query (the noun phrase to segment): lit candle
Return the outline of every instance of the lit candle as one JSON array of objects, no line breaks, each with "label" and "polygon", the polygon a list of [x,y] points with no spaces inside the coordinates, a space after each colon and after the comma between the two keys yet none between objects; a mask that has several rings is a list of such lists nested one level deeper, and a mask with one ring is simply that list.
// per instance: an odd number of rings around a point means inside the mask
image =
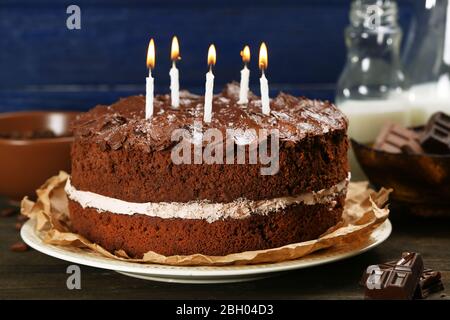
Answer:
[{"label": "lit candle", "polygon": [[263,42],[260,47],[259,56],[259,67],[261,70],[262,74],[260,80],[261,101],[262,105],[262,110],[263,114],[268,115],[270,114],[270,107],[269,92],[268,81],[266,77],[265,76],[265,70],[268,66],[268,57],[267,48],[264,42]]},{"label": "lit candle", "polygon": [[206,75],[205,93],[204,112],[204,122],[211,122],[212,114],[213,86],[214,88],[214,76],[212,72],[212,66],[215,65],[216,59],[216,52],[215,45],[211,44],[208,51],[208,57],[207,61],[209,68],[209,70]]},{"label": "lit candle", "polygon": [[149,74],[147,78],[146,79],[146,96],[145,115],[146,119],[150,119],[152,117],[153,113],[154,86],[154,79],[152,76],[152,69],[154,68],[155,64],[155,47],[153,37],[150,41],[148,48],[147,57],[147,66],[149,70]]},{"label": "lit candle", "polygon": [[241,52],[242,59],[244,64],[244,68],[241,71],[241,77],[240,86],[239,99],[238,103],[240,104],[244,104],[248,103],[249,79],[250,73],[250,72],[248,68],[247,69],[247,64],[250,60],[250,51],[249,46],[246,45],[242,51]]},{"label": "lit candle", "polygon": [[180,59],[181,59],[179,53],[179,44],[178,40],[176,36],[174,36],[172,40],[171,53],[172,66],[169,73],[170,77],[171,102],[172,107],[177,108],[179,107],[179,72],[177,68],[176,67],[176,61]]}]

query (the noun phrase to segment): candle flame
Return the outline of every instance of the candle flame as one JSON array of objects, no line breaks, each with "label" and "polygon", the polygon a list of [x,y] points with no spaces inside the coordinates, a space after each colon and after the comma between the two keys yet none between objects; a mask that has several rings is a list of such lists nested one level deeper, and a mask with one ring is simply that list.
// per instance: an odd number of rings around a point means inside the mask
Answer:
[{"label": "candle flame", "polygon": [[181,59],[180,55],[179,54],[179,44],[178,39],[175,35],[172,40],[171,49],[171,60],[174,61]]},{"label": "candle flame", "polygon": [[250,49],[248,45],[246,45],[240,53],[241,56],[244,63],[248,63],[250,60]]},{"label": "candle flame", "polygon": [[216,50],[214,44],[211,44],[208,50],[208,56],[207,60],[208,66],[210,66],[215,65],[216,61]]},{"label": "candle flame", "polygon": [[263,42],[260,47],[259,56],[259,67],[262,71],[263,70],[267,69],[268,65],[268,58],[267,47],[265,43]]},{"label": "candle flame", "polygon": [[155,62],[156,58],[155,53],[155,46],[153,38],[152,37],[149,43],[147,54],[147,67],[151,69],[153,69],[155,66]]}]

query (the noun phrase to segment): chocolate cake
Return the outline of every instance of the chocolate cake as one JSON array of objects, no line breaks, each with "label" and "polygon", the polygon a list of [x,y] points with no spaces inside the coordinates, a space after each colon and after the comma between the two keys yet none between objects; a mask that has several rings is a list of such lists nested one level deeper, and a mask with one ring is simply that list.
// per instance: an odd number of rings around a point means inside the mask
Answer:
[{"label": "chocolate cake", "polygon": [[[75,231],[112,252],[122,249],[132,257],[142,257],[145,252],[152,251],[165,255],[186,255],[198,253],[210,255],[222,255],[251,250],[267,249],[316,238],[340,221],[348,184],[347,141],[347,119],[332,103],[295,97],[282,93],[270,101],[271,115],[262,115],[260,99],[250,93],[248,104],[238,104],[239,85],[232,83],[213,99],[212,122],[203,122],[204,98],[185,92],[180,92],[180,105],[178,109],[171,108],[170,95],[155,96],[152,119],[145,119],[145,96],[130,96],[109,106],[99,105],[76,119],[73,125],[75,139],[72,149],[72,172],[66,186],[72,226]],[[248,131],[276,130],[279,139],[278,168],[275,174],[262,175],[260,170],[268,164],[233,161],[235,164],[219,163],[174,163],[171,152],[180,141],[172,139],[174,130],[182,129],[189,133],[189,142],[204,150],[205,142],[195,141],[196,133],[205,131],[213,127],[227,137],[227,129],[235,129],[232,141],[233,151],[242,145],[248,149]],[[257,139],[269,141],[274,137],[268,135]]]}]

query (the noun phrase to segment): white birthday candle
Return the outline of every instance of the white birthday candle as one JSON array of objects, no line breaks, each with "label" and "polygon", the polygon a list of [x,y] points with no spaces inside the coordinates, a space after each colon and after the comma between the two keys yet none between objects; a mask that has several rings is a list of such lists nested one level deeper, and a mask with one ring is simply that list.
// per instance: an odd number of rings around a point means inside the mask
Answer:
[{"label": "white birthday candle", "polygon": [[248,103],[249,79],[250,73],[250,72],[248,68],[247,69],[247,64],[250,60],[250,51],[249,46],[246,45],[242,51],[241,52],[242,59],[244,63],[244,67],[241,71],[241,77],[240,86],[239,99],[238,103],[240,104],[244,104]]},{"label": "white birthday candle", "polygon": [[150,119],[152,117],[153,113],[154,86],[154,79],[152,76],[152,69],[154,68],[155,64],[155,47],[153,37],[150,41],[147,54],[147,66],[149,70],[149,74],[147,78],[146,79],[146,96],[145,115],[146,119]]},{"label": "white birthday candle", "polygon": [[264,42],[261,45],[259,53],[259,67],[261,70],[262,74],[260,80],[260,88],[261,96],[262,112],[263,114],[268,115],[270,114],[270,107],[269,90],[268,81],[265,75],[265,69],[267,69],[268,65],[268,59],[267,48]]},{"label": "white birthday candle", "polygon": [[214,88],[214,76],[212,72],[212,67],[216,61],[216,50],[213,44],[209,46],[208,55],[208,62],[209,70],[206,76],[205,92],[204,113],[204,122],[211,122],[212,114],[213,86]]},{"label": "white birthday candle", "polygon": [[169,73],[170,77],[171,102],[172,107],[177,108],[179,107],[179,72],[177,68],[176,67],[176,61],[180,59],[179,50],[179,44],[178,40],[176,36],[174,36],[172,40],[171,53],[172,66]]}]

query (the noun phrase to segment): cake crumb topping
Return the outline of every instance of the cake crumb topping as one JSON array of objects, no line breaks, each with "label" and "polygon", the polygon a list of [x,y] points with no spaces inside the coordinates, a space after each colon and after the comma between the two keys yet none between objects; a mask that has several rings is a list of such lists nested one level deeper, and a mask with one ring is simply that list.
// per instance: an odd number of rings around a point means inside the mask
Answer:
[{"label": "cake crumb topping", "polygon": [[296,142],[308,137],[325,134],[337,130],[347,131],[348,122],[345,116],[336,106],[326,101],[311,100],[303,97],[295,97],[282,92],[270,101],[271,111],[270,115],[264,115],[261,110],[261,99],[249,91],[249,100],[247,104],[238,104],[239,85],[234,82],[227,85],[221,93],[214,96],[211,123],[203,123],[203,113],[204,97],[185,91],[180,91],[180,105],[178,109],[171,108],[170,95],[159,95],[154,98],[154,115],[151,119],[145,120],[145,97],[141,95],[124,98],[109,106],[99,105],[88,112],[77,117],[73,124],[73,130],[76,138],[83,137],[92,137],[101,147],[117,150],[123,147],[137,147],[141,146],[146,150],[161,150],[172,146],[171,134],[174,130],[186,128],[197,122],[202,123],[203,129],[215,128],[225,133],[227,129],[257,130],[264,129],[278,129],[281,142]]}]

